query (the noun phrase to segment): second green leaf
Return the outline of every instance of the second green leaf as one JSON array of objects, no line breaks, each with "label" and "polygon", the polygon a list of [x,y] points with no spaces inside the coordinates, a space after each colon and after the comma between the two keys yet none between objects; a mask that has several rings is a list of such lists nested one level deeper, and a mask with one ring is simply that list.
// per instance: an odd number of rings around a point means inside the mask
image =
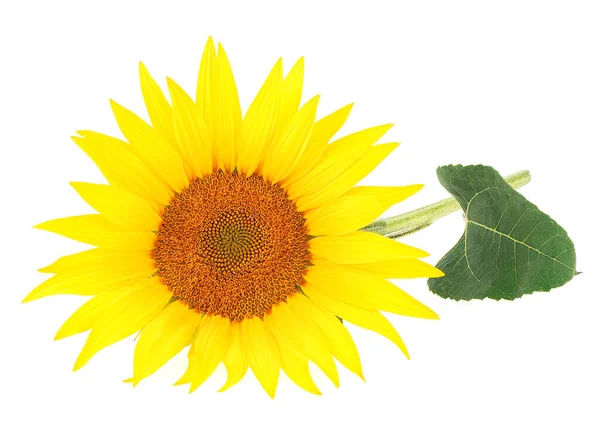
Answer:
[{"label": "second green leaf", "polygon": [[430,279],[428,283],[430,290],[443,297],[458,300],[464,300],[490,298],[511,300],[536,291],[546,291],[564,285],[577,273],[575,267],[576,257],[573,243],[563,228],[505,182],[498,172],[491,167],[479,165],[464,166],[458,165],[438,167],[437,174],[440,182],[459,202],[465,214],[466,222],[464,233],[460,240],[438,263],[437,267],[445,273],[444,277]]}]

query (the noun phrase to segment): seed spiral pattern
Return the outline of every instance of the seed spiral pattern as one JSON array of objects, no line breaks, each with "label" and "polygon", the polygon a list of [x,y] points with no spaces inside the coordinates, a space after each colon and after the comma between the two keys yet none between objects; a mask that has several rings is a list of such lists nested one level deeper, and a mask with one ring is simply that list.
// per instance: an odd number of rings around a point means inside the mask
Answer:
[{"label": "seed spiral pattern", "polygon": [[152,254],[157,266],[157,274],[163,283],[172,290],[175,296],[200,313],[218,315],[238,322],[254,316],[263,317],[275,305],[298,291],[303,281],[303,271],[309,263],[308,236],[303,218],[281,187],[267,182],[261,177],[255,175],[248,177],[235,172],[225,173],[220,170],[212,174],[193,181],[165,207]]}]

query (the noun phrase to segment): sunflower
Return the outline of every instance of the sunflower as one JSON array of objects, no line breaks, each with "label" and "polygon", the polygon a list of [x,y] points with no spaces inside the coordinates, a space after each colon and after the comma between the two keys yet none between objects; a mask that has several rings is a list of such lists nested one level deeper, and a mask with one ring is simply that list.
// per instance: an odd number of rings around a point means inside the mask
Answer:
[{"label": "sunflower", "polygon": [[78,194],[98,213],[46,221],[36,227],[91,245],[91,249],[63,257],[39,271],[54,274],[25,297],[25,302],[58,293],[91,296],[59,329],[56,339],[91,330],[73,370],[83,367],[99,350],[138,332],[130,382],[136,385],[189,345],[189,366],[177,384],[190,383],[193,392],[223,363],[228,373],[222,391],[238,383],[250,368],[266,392],[273,398],[281,369],[302,389],[319,394],[308,368],[311,360],[338,387],[339,379],[334,359],[362,378],[360,357],[344,321],[377,332],[393,341],[408,358],[407,348],[393,326],[380,312],[432,319],[438,315],[385,279],[440,276],[440,271],[420,260],[426,252],[382,236],[361,230],[391,206],[416,193],[422,186],[354,186],[397,147],[397,143],[375,144],[392,125],[375,126],[329,142],[345,122],[353,105],[346,106],[316,121],[318,95],[300,106],[303,83],[303,58],[284,76],[279,59],[243,117],[230,64],[223,48],[208,40],[201,61],[195,102],[175,81],[167,79],[170,103],[144,66],[140,64],[141,89],[150,119],[149,123],[111,100],[114,116],[127,142],[97,132],[80,130],[73,140],[97,165],[109,184],[71,183]]}]

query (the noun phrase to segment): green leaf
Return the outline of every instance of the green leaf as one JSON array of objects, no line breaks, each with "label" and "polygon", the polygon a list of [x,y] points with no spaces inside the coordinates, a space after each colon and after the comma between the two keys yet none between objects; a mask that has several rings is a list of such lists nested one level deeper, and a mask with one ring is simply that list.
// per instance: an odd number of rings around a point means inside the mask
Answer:
[{"label": "green leaf", "polygon": [[466,224],[464,233],[459,242],[438,262],[437,267],[445,273],[445,277],[429,279],[428,284],[431,291],[445,298],[464,300],[489,298],[511,300],[536,291],[546,291],[563,285],[577,274],[575,267],[576,259],[574,246],[564,229],[505,182],[498,172],[491,167],[479,165],[461,166],[448,165],[437,168],[439,182],[456,198],[465,214]]}]

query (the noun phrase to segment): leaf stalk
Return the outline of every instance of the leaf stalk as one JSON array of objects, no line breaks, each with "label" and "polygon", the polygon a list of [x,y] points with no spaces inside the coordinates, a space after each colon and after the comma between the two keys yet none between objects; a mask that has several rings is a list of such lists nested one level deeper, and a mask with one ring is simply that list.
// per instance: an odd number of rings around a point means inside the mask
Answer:
[{"label": "leaf stalk", "polygon": [[[390,217],[379,219],[362,229],[392,238],[397,238],[411,234],[427,227],[439,219],[459,210],[460,206],[456,199],[452,197],[437,202],[406,213]],[[531,178],[530,171],[523,170],[504,177],[505,181],[516,190],[530,182]]]}]

